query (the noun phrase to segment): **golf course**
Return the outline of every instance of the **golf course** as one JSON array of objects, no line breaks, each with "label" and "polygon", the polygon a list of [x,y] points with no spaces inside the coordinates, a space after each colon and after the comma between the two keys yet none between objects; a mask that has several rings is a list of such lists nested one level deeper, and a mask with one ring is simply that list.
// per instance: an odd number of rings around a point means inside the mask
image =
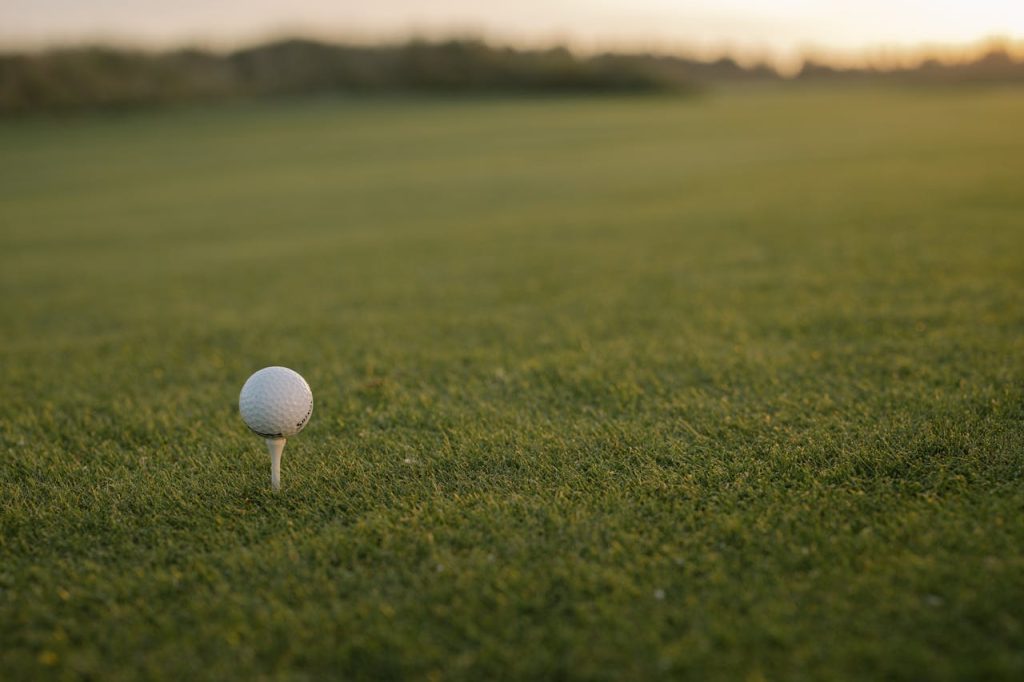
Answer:
[{"label": "golf course", "polygon": [[[325,96],[0,119],[0,380],[0,678],[11,680],[909,680],[1021,680],[1024,667],[1024,89],[1017,87],[897,87],[784,84],[722,87],[687,96]],[[309,381],[315,405],[308,425],[284,450],[280,492],[271,491],[267,448],[239,418],[239,390],[252,372],[272,364],[293,368]]]}]

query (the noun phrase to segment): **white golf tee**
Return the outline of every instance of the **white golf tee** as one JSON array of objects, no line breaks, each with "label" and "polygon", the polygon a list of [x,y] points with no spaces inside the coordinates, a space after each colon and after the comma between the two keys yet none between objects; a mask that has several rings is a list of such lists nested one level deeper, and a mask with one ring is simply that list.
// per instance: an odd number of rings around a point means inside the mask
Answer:
[{"label": "white golf tee", "polygon": [[271,477],[272,489],[277,492],[280,488],[280,478],[281,458],[286,442],[286,438],[269,438],[265,440],[271,460]]}]

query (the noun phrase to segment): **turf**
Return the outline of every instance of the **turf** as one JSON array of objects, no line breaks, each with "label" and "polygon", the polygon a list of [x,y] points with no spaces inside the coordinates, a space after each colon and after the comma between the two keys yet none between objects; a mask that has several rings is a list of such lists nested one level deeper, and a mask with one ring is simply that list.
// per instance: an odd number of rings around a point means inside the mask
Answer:
[{"label": "turf", "polygon": [[[0,348],[0,669],[5,679],[842,679],[1021,679],[1024,669],[1024,90],[919,91],[785,88],[712,93],[699,98],[310,100],[0,123],[0,280],[3,290]],[[270,493],[267,453],[237,418],[237,392],[250,372],[272,363],[290,366],[307,376],[317,398],[311,424],[285,448],[282,492]]]}]

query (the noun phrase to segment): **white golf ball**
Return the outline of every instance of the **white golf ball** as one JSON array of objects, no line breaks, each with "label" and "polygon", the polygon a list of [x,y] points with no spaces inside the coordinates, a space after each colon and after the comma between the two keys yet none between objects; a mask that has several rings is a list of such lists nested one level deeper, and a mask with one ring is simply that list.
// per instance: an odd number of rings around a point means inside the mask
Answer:
[{"label": "white golf ball", "polygon": [[313,407],[313,399],[310,387],[301,375],[286,367],[267,367],[256,372],[245,382],[239,397],[239,411],[247,426],[255,433],[266,438],[288,438],[302,430],[310,418]]}]

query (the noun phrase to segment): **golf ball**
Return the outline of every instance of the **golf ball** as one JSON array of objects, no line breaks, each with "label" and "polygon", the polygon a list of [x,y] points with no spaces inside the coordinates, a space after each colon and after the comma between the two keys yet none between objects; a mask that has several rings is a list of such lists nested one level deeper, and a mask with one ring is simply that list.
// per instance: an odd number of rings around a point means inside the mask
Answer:
[{"label": "golf ball", "polygon": [[242,388],[239,398],[239,411],[244,421],[253,432],[266,438],[286,438],[294,435],[303,429],[311,416],[313,401],[311,389],[303,377],[291,369],[276,366],[262,369],[251,375]]}]

